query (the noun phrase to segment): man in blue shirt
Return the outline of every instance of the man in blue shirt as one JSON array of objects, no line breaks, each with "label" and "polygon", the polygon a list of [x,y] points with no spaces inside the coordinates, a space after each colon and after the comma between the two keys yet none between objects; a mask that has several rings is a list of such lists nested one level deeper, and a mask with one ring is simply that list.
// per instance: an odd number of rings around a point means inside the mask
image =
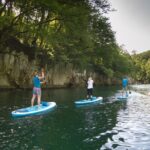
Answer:
[{"label": "man in blue shirt", "polygon": [[123,93],[124,92],[126,92],[126,96],[127,94],[127,88],[128,84],[128,80],[125,76],[122,80]]}]

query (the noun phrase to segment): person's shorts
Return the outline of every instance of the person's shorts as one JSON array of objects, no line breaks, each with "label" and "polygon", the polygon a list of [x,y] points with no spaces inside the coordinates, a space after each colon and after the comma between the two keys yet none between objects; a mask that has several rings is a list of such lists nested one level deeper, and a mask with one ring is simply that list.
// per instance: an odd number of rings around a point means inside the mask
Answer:
[{"label": "person's shorts", "polygon": [[36,95],[41,95],[41,88],[38,88],[34,87],[33,90],[33,94]]},{"label": "person's shorts", "polygon": [[93,95],[93,89],[87,89],[87,94],[89,95]]},{"label": "person's shorts", "polygon": [[128,85],[123,85],[123,88],[126,88],[127,86]]}]

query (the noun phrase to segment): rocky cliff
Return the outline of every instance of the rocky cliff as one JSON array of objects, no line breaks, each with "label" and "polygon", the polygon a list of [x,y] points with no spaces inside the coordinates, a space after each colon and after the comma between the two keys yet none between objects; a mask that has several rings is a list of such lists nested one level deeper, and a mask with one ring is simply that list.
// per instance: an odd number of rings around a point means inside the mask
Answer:
[{"label": "rocky cliff", "polygon": [[[18,53],[14,52],[7,52],[5,53],[1,53],[0,56],[0,88],[31,88],[32,86],[32,73],[35,69],[39,69],[41,65],[39,59],[31,60],[27,58],[29,57],[22,52]],[[93,73],[89,73],[88,74],[86,70],[82,70],[74,67],[70,64],[65,65],[67,64],[60,63],[62,64],[49,65],[45,65],[44,67],[46,71],[46,79],[47,83],[44,87],[65,87],[79,85],[85,85],[85,79],[86,81],[88,75],[92,75],[96,83],[105,84],[103,83],[110,84],[116,82],[115,80],[113,81],[104,77],[97,75],[99,74]]]},{"label": "rocky cliff", "polygon": [[[15,87],[22,88],[27,88],[32,87],[32,73],[35,69],[39,69],[41,65],[38,59],[34,60],[29,60],[27,55],[26,55],[22,52],[18,53],[14,52],[10,52],[6,53],[1,53],[0,56],[0,87],[3,88],[17,88]],[[74,69],[72,65],[71,64],[67,64],[67,65],[60,63],[62,64],[52,65],[45,65],[44,67],[46,71],[46,78],[47,82],[46,87],[61,87],[72,86],[81,83],[81,79],[83,83],[84,82],[82,78],[86,76],[86,72],[84,71],[79,73],[77,69]]]}]

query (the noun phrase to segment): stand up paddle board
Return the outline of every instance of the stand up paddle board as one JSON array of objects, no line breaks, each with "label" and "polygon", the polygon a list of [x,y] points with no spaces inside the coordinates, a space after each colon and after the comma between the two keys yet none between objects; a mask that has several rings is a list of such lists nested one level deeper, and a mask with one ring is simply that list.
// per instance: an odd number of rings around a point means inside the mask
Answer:
[{"label": "stand up paddle board", "polygon": [[117,99],[120,100],[125,100],[129,97],[127,95],[125,96],[117,96]]},{"label": "stand up paddle board", "polygon": [[47,112],[51,110],[56,107],[56,103],[54,102],[42,102],[39,107],[38,105],[33,106],[20,109],[18,109],[14,111],[11,112],[13,113],[11,113],[13,117],[22,117],[34,115],[42,114]]},{"label": "stand up paddle board", "polygon": [[91,104],[93,103],[102,102],[103,98],[101,97],[93,97],[90,99],[84,99],[73,102],[77,105]]}]

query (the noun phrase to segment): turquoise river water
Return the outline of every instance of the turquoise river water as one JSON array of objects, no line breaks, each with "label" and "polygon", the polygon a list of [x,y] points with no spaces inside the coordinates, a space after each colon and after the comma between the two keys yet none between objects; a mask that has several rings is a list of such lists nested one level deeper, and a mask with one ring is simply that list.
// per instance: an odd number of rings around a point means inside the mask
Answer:
[{"label": "turquoise river water", "polygon": [[30,106],[30,100],[33,92],[29,90],[24,90],[0,91],[0,150],[113,150],[111,149],[120,150],[150,150],[150,97],[143,94],[140,94],[138,90],[132,91],[127,100],[122,101],[116,100],[116,95],[119,95],[119,87],[95,87],[94,94],[97,96],[102,96],[104,99],[101,104],[79,107],[74,106],[74,101],[85,97],[86,91],[84,88],[73,89],[55,89],[43,90],[42,99],[46,101],[55,101],[57,104],[57,108],[51,112],[46,114],[15,119],[11,117],[11,111],[21,108]]}]

